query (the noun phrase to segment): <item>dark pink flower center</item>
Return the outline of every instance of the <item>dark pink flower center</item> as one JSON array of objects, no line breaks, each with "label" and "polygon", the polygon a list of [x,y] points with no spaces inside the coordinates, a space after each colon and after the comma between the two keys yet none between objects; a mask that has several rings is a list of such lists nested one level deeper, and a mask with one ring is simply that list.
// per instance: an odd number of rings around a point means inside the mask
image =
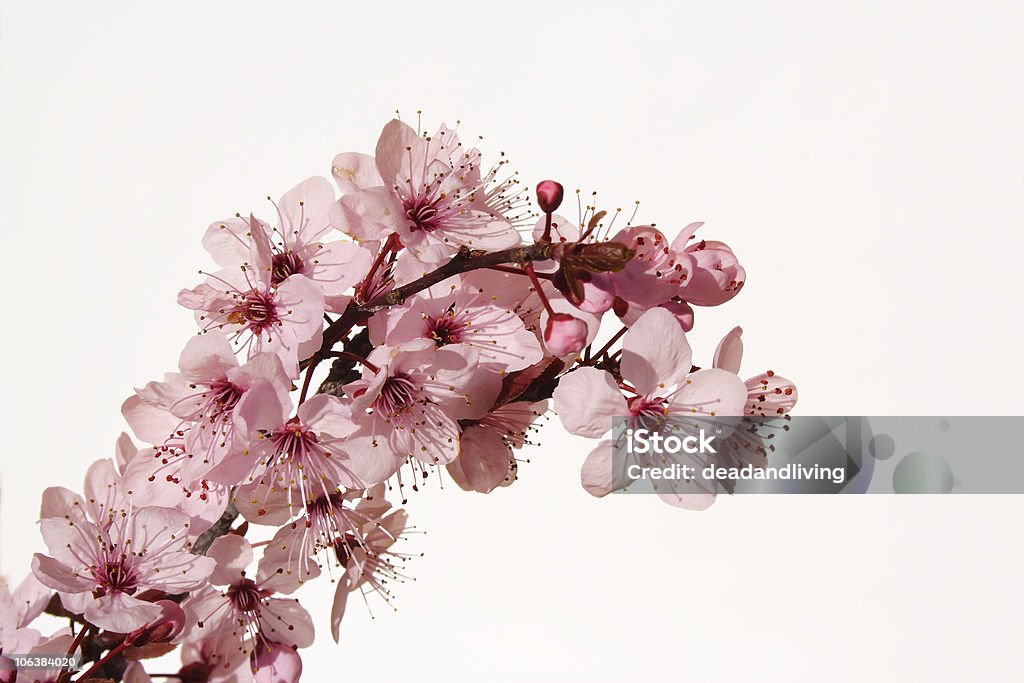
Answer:
[{"label": "dark pink flower center", "polygon": [[455,314],[450,310],[440,316],[427,318],[427,332],[429,337],[433,339],[437,347],[441,347],[450,344],[456,344],[462,342],[462,333],[466,326],[465,323],[456,320]]},{"label": "dark pink flower center", "polygon": [[251,289],[235,306],[228,316],[228,321],[235,324],[244,325],[257,334],[279,321],[273,296],[269,293]]},{"label": "dark pink flower center", "polygon": [[408,218],[412,222],[411,231],[421,230],[429,233],[441,227],[441,213],[433,200],[423,196],[414,196],[403,199],[403,207]]},{"label": "dark pink flower center", "polygon": [[264,594],[251,579],[242,579],[240,582],[228,588],[227,596],[233,607],[242,612],[252,612],[256,611]]},{"label": "dark pink flower center", "polygon": [[417,387],[405,374],[396,374],[385,381],[380,393],[373,403],[373,408],[382,412],[385,416],[392,418],[408,410],[415,399]]},{"label": "dark pink flower center", "polygon": [[311,463],[316,456],[330,457],[329,453],[320,445],[316,434],[306,429],[300,422],[297,417],[293,417],[286,423],[284,427],[273,432],[269,436],[273,444],[275,456],[279,459],[287,458],[296,463],[303,464]]},{"label": "dark pink flower center", "polygon": [[297,273],[301,273],[305,265],[303,261],[298,255],[291,251],[282,252],[274,254],[272,258],[272,285],[276,286],[292,275]]},{"label": "dark pink flower center", "polygon": [[129,594],[136,592],[138,582],[135,573],[126,556],[121,555],[107,559],[100,565],[91,568],[91,572],[94,579],[99,585],[94,592],[94,597],[100,597],[110,591],[118,591]]},{"label": "dark pink flower center", "polygon": [[229,381],[225,379],[219,380],[210,384],[206,396],[210,410],[212,419],[218,415],[231,410],[236,406],[242,395],[243,391],[238,387]]}]

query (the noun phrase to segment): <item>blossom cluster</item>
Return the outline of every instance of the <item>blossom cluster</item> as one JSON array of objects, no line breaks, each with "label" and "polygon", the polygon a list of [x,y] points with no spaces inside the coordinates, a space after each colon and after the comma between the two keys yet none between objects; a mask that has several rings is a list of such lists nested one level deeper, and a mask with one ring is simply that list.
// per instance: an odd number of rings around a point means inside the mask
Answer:
[{"label": "blossom cluster", "polygon": [[[133,436],[121,434],[113,455],[89,467],[81,493],[58,487],[44,491],[39,518],[47,553],[35,554],[31,575],[13,592],[0,585],[0,652],[80,653],[86,670],[15,670],[0,656],[0,681],[149,680],[144,661],[180,647],[178,679],[190,683],[299,680],[302,650],[314,643],[314,623],[295,592],[320,576],[335,585],[330,630],[336,641],[350,593],[377,593],[390,605],[392,586],[405,578],[408,494],[429,477],[449,476],[462,490],[487,493],[516,481],[517,451],[529,442],[538,422],[552,407],[569,433],[601,440],[582,464],[582,487],[600,497],[614,489],[609,433],[615,416],[638,420],[685,416],[786,415],[797,399],[793,383],[771,372],[741,378],[742,334],[738,326],[721,341],[708,367],[697,368],[687,338],[699,307],[722,305],[742,291],[746,273],[727,244],[699,237],[700,223],[689,224],[673,236],[578,200],[574,218],[564,216],[562,185],[543,180],[531,194],[501,161],[491,167],[448,126],[427,135],[395,119],[384,127],[373,155],[346,152],[333,157],[330,176],[304,180],[262,212],[239,214],[211,223],[202,241],[216,267],[178,295],[178,303],[194,312],[198,333],[185,343],[175,370],[135,390],[121,408]],[[45,635],[30,624],[43,612],[69,619],[70,627]],[[665,493],[665,501],[683,507],[705,507],[712,499]],[[747,445],[746,457],[764,456],[764,447]]]}]

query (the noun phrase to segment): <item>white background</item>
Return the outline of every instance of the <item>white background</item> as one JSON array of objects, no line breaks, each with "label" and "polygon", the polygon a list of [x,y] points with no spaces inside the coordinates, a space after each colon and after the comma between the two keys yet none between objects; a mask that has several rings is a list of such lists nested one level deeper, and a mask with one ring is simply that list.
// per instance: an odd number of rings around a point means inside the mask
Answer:
[{"label": "white background", "polygon": [[[1021,414],[1021,254],[1024,249],[1024,10],[1015,2],[891,2],[653,3],[328,3],[270,8],[247,3],[4,3],[0,9],[0,76],[3,86],[3,241],[2,570],[18,580],[41,545],[34,523],[40,490],[56,483],[77,487],[90,460],[108,455],[123,424],[117,407],[132,388],[171,368],[194,323],[173,299],[209,262],[198,241],[209,221],[255,209],[309,175],[326,174],[336,151],[372,151],[379,129],[398,107],[408,121],[421,108],[432,125],[461,118],[463,135],[485,134],[484,152],[507,151],[528,182],[554,176],[571,188],[597,189],[608,208],[642,199],[641,217],[671,231],[695,219],[708,220],[704,233],[732,244],[749,272],[742,296],[717,310],[699,310],[691,344],[705,365],[721,333],[743,324],[748,374],[771,368],[798,381],[801,414]],[[417,525],[428,532],[408,545],[427,554],[409,567],[417,583],[399,587],[397,615],[374,603],[376,621],[353,602],[337,647],[326,629],[327,585],[307,588],[322,638],[305,656],[308,682],[383,676],[408,680],[608,680],[662,678],[702,681],[1005,680],[1019,675],[1024,623],[1024,501],[1020,497],[727,499],[702,514],[673,510],[646,496],[593,500],[578,487],[578,468],[590,443],[566,436],[553,418],[515,486],[486,497],[433,488],[409,504]]]}]

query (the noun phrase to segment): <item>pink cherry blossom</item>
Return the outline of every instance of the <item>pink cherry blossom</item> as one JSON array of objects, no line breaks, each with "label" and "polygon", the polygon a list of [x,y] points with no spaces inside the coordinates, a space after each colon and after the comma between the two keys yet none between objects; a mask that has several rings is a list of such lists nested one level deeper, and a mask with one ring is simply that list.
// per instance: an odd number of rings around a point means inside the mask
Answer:
[{"label": "pink cherry blossom", "polygon": [[395,543],[401,539],[408,526],[408,517],[406,511],[399,508],[362,528],[362,543],[347,543],[338,547],[338,563],[343,572],[338,579],[331,615],[332,634],[338,642],[340,623],[346,610],[349,593],[359,590],[364,594],[375,593],[390,606],[393,594],[389,586],[405,581],[404,565],[411,555],[391,550]]},{"label": "pink cherry blossom", "polygon": [[[744,413],[753,416],[774,417],[788,414],[796,404],[798,397],[797,389],[793,382],[769,370],[746,380],[747,396]],[[720,342],[715,352],[713,366],[738,374],[743,354],[742,331],[741,327],[735,327]]]},{"label": "pink cherry blossom", "polygon": [[327,241],[333,230],[329,216],[336,198],[329,181],[321,177],[313,177],[304,181],[281,197],[275,205],[278,216],[278,227],[272,229],[266,221],[238,216],[211,224],[202,243],[218,265],[228,271],[235,270],[249,261],[257,239],[268,243],[271,257],[271,285],[277,287],[293,274],[303,275],[318,286],[324,294],[327,309],[341,313],[349,299],[346,291],[358,282],[368,270],[372,257],[371,252],[360,244],[345,240]]},{"label": "pink cherry blossom", "polygon": [[29,574],[13,591],[0,578],[0,652],[19,653],[27,653],[43,639],[39,631],[28,626],[44,611],[50,597],[50,592],[47,587],[40,583],[33,574]]},{"label": "pink cherry blossom", "polygon": [[[138,450],[126,434],[122,434],[117,443],[116,454],[117,460],[99,459],[88,468],[83,485],[84,497],[63,487],[49,487],[43,492],[39,518],[61,518],[71,520],[86,520],[108,529],[114,517],[121,515],[123,511],[140,503],[146,506],[176,508],[189,515],[189,534],[193,539],[211,526],[227,505],[227,489],[213,485],[201,485],[194,493],[177,485],[154,485],[156,478],[152,464],[155,460],[153,449]],[[174,472],[165,465],[159,465],[166,470]]]},{"label": "pink cherry blossom", "polygon": [[410,457],[428,465],[445,464],[455,459],[459,451],[459,420],[480,418],[492,404],[500,388],[500,379],[492,372],[478,372],[479,353],[474,349],[438,348],[432,340],[420,339],[398,348],[379,347],[368,358],[369,367],[364,368],[363,377],[345,387],[346,394],[353,397],[353,418],[362,426],[354,438],[359,448],[369,448],[389,477]]},{"label": "pink cherry blossom", "polygon": [[[204,478],[230,485],[240,483],[229,474],[237,469],[230,460],[249,457],[240,454],[248,445],[244,435],[238,433],[238,406],[243,396],[256,385],[263,385],[276,393],[281,402],[286,401],[291,381],[278,356],[270,353],[259,354],[240,366],[225,336],[216,332],[191,338],[179,358],[180,373],[168,373],[163,382],[151,382],[123,403],[122,412],[137,436],[152,443],[160,458],[172,461],[169,466],[178,468],[175,476],[187,490]],[[166,474],[158,466],[153,472],[162,480]],[[181,454],[169,445],[181,440]],[[173,463],[176,455],[184,455],[180,463]]]},{"label": "pink cherry blossom", "polygon": [[135,594],[151,589],[176,594],[200,588],[214,569],[213,560],[188,553],[188,515],[170,508],[140,507],[113,516],[106,528],[85,520],[50,518],[41,520],[42,535],[52,555],[34,554],[33,571],[40,582],[58,591],[66,608],[82,613],[94,625],[126,634],[159,618],[163,612],[159,606],[134,598]]},{"label": "pink cherry blossom", "polygon": [[183,604],[190,620],[189,639],[194,641],[220,634],[230,633],[236,644],[247,652],[251,652],[259,641],[279,642],[298,647],[308,647],[314,640],[313,624],[307,611],[295,600],[276,596],[280,593],[288,594],[298,586],[298,582],[260,563],[254,578],[250,578],[247,571],[254,559],[250,543],[238,535],[229,534],[215,539],[207,554],[214,562],[214,569],[208,580],[212,586],[223,586],[221,592],[208,586],[192,594]]},{"label": "pink cherry blossom", "polygon": [[435,265],[454,254],[462,246],[477,249],[501,249],[519,244],[520,238],[511,222],[502,213],[517,205],[515,188],[508,182],[496,181],[496,171],[481,174],[479,151],[462,147],[456,131],[443,126],[432,136],[421,136],[401,121],[393,120],[383,129],[377,145],[375,158],[349,153],[336,156],[332,165],[333,174],[343,194],[334,218],[334,222],[359,240],[378,240],[392,233],[398,234],[402,243],[419,262]]},{"label": "pink cherry blossom", "polygon": [[465,426],[460,439],[460,453],[459,458],[447,465],[447,472],[462,490],[489,493],[497,487],[510,485],[515,479],[517,466],[513,450],[520,448],[526,443],[527,433],[538,417],[547,413],[549,403],[545,400],[532,403],[521,401],[502,405],[483,417]]},{"label": "pink cherry blossom", "polygon": [[475,349],[478,353],[481,366],[503,373],[523,369],[541,360],[543,353],[537,339],[513,309],[497,305],[499,293],[497,279],[478,276],[462,278],[456,277],[426,290],[412,298],[402,306],[377,314],[370,322],[371,341],[378,345],[399,346],[417,339],[429,339],[439,347],[455,345]]},{"label": "pink cherry blossom", "polygon": [[662,232],[653,226],[631,226],[620,231],[610,239],[623,244],[635,251],[635,256],[628,262],[623,270],[618,272],[594,274],[592,279],[596,287],[606,289],[630,308],[646,310],[670,300],[690,278],[693,270],[693,262],[689,255],[677,253],[670,248],[669,241]]},{"label": "pink cherry blossom", "polygon": [[263,229],[250,218],[252,236],[249,259],[239,267],[230,268],[209,276],[206,282],[190,290],[181,290],[177,301],[183,306],[196,312],[196,318],[204,332],[220,330],[229,335],[232,342],[251,358],[264,351],[276,353],[292,376],[297,375],[299,360],[307,357],[320,346],[325,307],[323,290],[312,280],[302,274],[294,274],[279,282],[275,278],[274,258],[270,241]]},{"label": "pink cherry blossom", "polygon": [[685,227],[673,242],[671,248],[677,259],[688,257],[692,264],[692,276],[683,282],[679,295],[691,304],[702,306],[712,306],[719,305],[733,298],[742,287],[745,281],[745,271],[730,248],[723,242],[704,240],[688,245],[696,230],[704,224],[697,221]]},{"label": "pink cherry blossom", "polygon": [[182,681],[190,681],[210,683],[242,683],[251,679],[245,650],[239,646],[237,638],[229,633],[220,634],[215,633],[196,641],[183,643],[181,650],[182,668],[178,671]]},{"label": "pink cherry blossom", "polygon": [[255,506],[266,507],[276,491],[283,491],[289,494],[288,507],[292,516],[303,510],[307,503],[322,495],[328,495],[340,486],[364,488],[376,483],[379,469],[374,455],[350,446],[347,439],[359,427],[354,420],[351,403],[331,395],[319,394],[300,404],[293,416],[291,400],[281,403],[276,393],[266,388],[257,388],[243,399],[239,408],[240,416],[247,431],[250,448],[246,455],[248,472],[239,470],[240,478],[248,482],[238,489],[237,498]]},{"label": "pink cherry blossom", "polygon": [[[733,373],[720,369],[710,369],[691,372],[691,350],[683,332],[672,314],[662,308],[653,308],[640,317],[624,336],[620,370],[622,378],[618,383],[609,372],[591,367],[582,367],[565,375],[554,392],[555,408],[564,426],[572,433],[593,438],[599,437],[612,429],[612,418],[621,417],[638,422],[674,416],[733,416],[742,414],[747,392],[743,382]],[[611,441],[603,441],[588,457],[583,469],[584,487],[599,496],[611,490]],[[694,504],[694,500],[681,498],[677,504]]]}]

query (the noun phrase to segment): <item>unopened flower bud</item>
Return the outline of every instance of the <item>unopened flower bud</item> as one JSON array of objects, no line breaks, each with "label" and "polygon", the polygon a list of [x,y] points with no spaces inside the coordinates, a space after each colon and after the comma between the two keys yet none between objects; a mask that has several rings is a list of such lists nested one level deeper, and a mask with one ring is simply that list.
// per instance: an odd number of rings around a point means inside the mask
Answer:
[{"label": "unopened flower bud", "polygon": [[588,330],[585,322],[568,314],[562,313],[553,313],[548,319],[544,333],[544,342],[549,352],[556,357],[560,357],[581,352],[587,342]]},{"label": "unopened flower bud", "polygon": [[250,656],[250,663],[256,683],[297,683],[302,673],[302,664],[300,655],[291,647],[282,643],[260,641]]},{"label": "unopened flower bud", "polygon": [[539,208],[546,214],[550,214],[556,211],[562,202],[564,193],[563,186],[557,182],[552,180],[544,180],[537,185],[536,190]]},{"label": "unopened flower bud", "polygon": [[186,616],[182,608],[176,603],[170,600],[160,600],[153,604],[160,606],[163,611],[160,622],[153,626],[151,630],[150,642],[169,642],[179,635],[184,628],[186,621]]},{"label": "unopened flower bud", "polygon": [[151,643],[169,642],[181,633],[185,625],[186,617],[182,608],[176,603],[170,600],[160,600],[153,603],[161,608],[162,615],[151,623],[137,629],[126,636],[126,641],[130,646],[139,647]]},{"label": "unopened flower bud", "polygon": [[10,658],[0,655],[0,683],[15,683],[17,680],[17,675],[18,673],[14,662]]}]

